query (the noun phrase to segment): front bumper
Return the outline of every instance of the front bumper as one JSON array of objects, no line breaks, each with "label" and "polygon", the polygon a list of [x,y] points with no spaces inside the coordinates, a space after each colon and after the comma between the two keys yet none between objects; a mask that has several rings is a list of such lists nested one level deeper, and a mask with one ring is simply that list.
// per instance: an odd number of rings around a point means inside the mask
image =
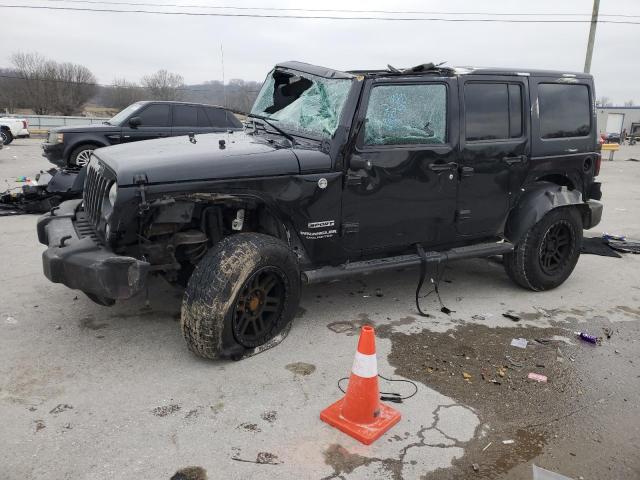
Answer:
[{"label": "front bumper", "polygon": [[42,146],[43,151],[42,155],[55,165],[62,167],[67,166],[63,156],[64,150],[64,143],[43,143]]},{"label": "front bumper", "polygon": [[83,200],[71,200],[61,204],[60,208],[39,218],[37,228],[39,241],[49,247],[43,254],[43,268],[45,276],[54,283],[61,283],[70,288],[75,289],[107,299],[126,299],[141,291],[145,286],[150,264],[132,257],[118,255],[99,243],[95,235],[84,235],[78,232],[87,232],[88,223],[84,221],[81,204]]},{"label": "front bumper", "polygon": [[601,202],[594,200],[587,200],[586,204],[588,208],[588,217],[584,223],[583,228],[588,229],[592,228],[596,226],[600,223],[602,216],[603,209],[603,205]]}]

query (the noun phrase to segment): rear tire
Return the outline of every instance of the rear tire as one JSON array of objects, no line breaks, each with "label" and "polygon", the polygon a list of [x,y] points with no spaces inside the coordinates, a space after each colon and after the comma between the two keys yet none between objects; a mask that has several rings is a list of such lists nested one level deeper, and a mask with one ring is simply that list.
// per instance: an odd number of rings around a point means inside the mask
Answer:
[{"label": "rear tire", "polygon": [[80,146],[73,150],[70,156],[69,162],[71,166],[82,168],[88,164],[92,153],[97,147],[94,145],[89,144],[85,144]]},{"label": "rear tire", "polygon": [[9,145],[14,140],[14,136],[12,135],[11,131],[5,128],[4,128],[0,130],[0,138],[3,144],[5,145]]},{"label": "rear tire", "polygon": [[512,253],[504,255],[503,262],[506,273],[517,284],[524,288],[536,291],[550,290],[562,284],[572,272],[579,258],[583,232],[583,227],[580,214],[576,208],[568,207],[552,209],[537,223],[527,231]]},{"label": "rear tire", "polygon": [[181,320],[182,333],[190,350],[201,357],[239,359],[248,354],[255,353],[280,334],[291,324],[298,307],[300,296],[300,273],[296,256],[282,241],[266,235],[254,233],[241,233],[224,238],[202,258],[190,278],[183,298]]}]

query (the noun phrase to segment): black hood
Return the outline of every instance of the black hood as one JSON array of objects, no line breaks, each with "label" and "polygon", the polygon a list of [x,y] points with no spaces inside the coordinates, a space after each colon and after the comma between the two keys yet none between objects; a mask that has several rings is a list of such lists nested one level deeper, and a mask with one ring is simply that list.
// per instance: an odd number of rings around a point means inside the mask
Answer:
[{"label": "black hood", "polygon": [[[290,148],[281,148],[275,143],[268,143],[264,137],[248,135],[242,132],[195,135],[196,143],[192,144],[187,136],[137,142],[102,148],[95,151],[94,155],[116,174],[119,186],[133,185],[135,175],[146,175],[147,181],[151,184],[187,181],[299,174],[300,169],[297,157]],[[220,140],[224,140],[224,149],[220,145]]]},{"label": "black hood", "polygon": [[122,129],[120,126],[101,124],[103,123],[97,123],[93,124],[89,124],[73,126],[59,127],[54,128],[50,131],[57,133],[72,133],[95,132],[118,132]]}]

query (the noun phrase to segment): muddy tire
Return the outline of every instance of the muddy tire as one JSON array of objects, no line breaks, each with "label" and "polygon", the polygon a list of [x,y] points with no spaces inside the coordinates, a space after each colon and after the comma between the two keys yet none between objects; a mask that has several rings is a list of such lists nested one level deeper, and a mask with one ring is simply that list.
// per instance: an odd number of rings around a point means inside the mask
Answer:
[{"label": "muddy tire", "polygon": [[503,263],[507,274],[514,282],[524,288],[536,291],[550,290],[560,285],[567,279],[574,269],[579,257],[583,233],[582,219],[576,208],[566,207],[553,209],[531,228],[526,233],[512,253],[505,254]]},{"label": "muddy tire", "polygon": [[86,145],[81,145],[73,150],[69,158],[69,162],[71,166],[79,167],[83,167],[88,164],[92,153],[97,147],[91,144],[84,144]]},{"label": "muddy tire", "polygon": [[224,358],[239,359],[267,344],[288,328],[297,310],[300,297],[300,273],[296,257],[283,241],[266,235],[254,233],[242,233],[227,237],[221,241],[201,259],[190,278],[183,298],[181,320],[182,333],[190,350],[200,356],[207,358]]},{"label": "muddy tire", "polygon": [[14,138],[10,130],[6,128],[4,128],[0,130],[0,142],[4,145],[9,145],[14,139]]}]

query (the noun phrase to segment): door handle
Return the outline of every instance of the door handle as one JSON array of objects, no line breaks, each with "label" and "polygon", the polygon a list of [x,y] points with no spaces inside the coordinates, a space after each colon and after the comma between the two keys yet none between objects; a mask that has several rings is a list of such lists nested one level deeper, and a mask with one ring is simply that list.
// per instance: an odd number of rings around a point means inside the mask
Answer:
[{"label": "door handle", "polygon": [[450,162],[446,163],[434,163],[429,165],[430,170],[436,172],[449,171],[454,169],[458,167],[458,164],[454,162]]},{"label": "door handle", "polygon": [[461,168],[461,177],[464,178],[470,177],[474,175],[474,171],[475,172],[473,167],[472,167],[465,166]]},{"label": "door handle", "polygon": [[169,135],[166,133],[159,133],[158,136],[161,137],[165,137]]},{"label": "door handle", "polygon": [[519,155],[517,156],[509,156],[503,157],[503,161],[509,165],[517,164],[518,163],[522,163],[526,160],[526,156],[524,155]]}]

